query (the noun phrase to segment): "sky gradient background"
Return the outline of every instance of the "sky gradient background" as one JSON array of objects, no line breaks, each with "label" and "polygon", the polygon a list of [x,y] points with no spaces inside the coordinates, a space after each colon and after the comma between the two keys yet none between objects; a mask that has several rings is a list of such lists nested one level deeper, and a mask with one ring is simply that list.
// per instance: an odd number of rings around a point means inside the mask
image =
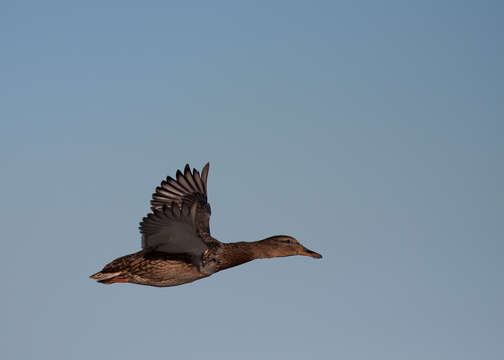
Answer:
[{"label": "sky gradient background", "polygon": [[[503,220],[504,209],[503,130],[504,108],[503,4],[497,1],[279,2],[137,2],[87,2],[79,8],[65,2],[3,1],[0,7],[0,73],[0,137],[2,250],[0,254],[1,287],[0,358],[5,359],[198,359],[398,359],[504,359]],[[162,289],[124,284],[105,287],[87,278],[110,260],[140,249],[138,223],[147,212],[151,193],[165,175],[172,175],[187,162],[200,169],[208,161],[212,162],[208,181],[212,235],[223,241],[253,241],[274,234],[289,234],[325,256],[321,261],[303,257],[256,261],[184,286]]]}]

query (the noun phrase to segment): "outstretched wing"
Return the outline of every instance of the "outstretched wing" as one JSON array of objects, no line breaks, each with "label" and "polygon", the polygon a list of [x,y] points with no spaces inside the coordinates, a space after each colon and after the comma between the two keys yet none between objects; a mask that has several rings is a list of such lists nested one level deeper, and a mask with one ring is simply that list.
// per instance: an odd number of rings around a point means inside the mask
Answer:
[{"label": "outstretched wing", "polygon": [[195,168],[192,173],[188,164],[185,168],[183,174],[179,169],[176,174],[176,180],[168,176],[156,189],[151,201],[151,208],[153,212],[144,217],[140,225],[140,230],[142,234],[142,248],[147,251],[160,251],[168,253],[185,253],[199,258],[208,249],[207,241],[211,240],[209,225],[209,220],[211,211],[207,199],[206,185],[209,167],[208,162],[203,169],[201,176]]},{"label": "outstretched wing", "polygon": [[184,173],[177,169],[176,180],[169,176],[156,188],[156,192],[152,195],[151,206],[151,210],[158,210],[164,207],[172,208],[177,207],[181,208],[183,205],[191,209],[196,202],[197,206],[195,212],[195,225],[198,233],[203,233],[210,234],[209,221],[211,213],[211,208],[207,201],[207,179],[209,168],[209,163],[207,163],[202,170],[201,177],[199,172],[195,169],[191,172],[189,165],[185,165]]},{"label": "outstretched wing", "polygon": [[196,230],[195,225],[195,211],[197,206],[196,202],[190,209],[187,205],[183,205],[180,208],[176,206],[170,207],[165,206],[159,210],[156,209],[151,213],[144,217],[140,225],[140,230],[142,234],[142,248],[146,251],[159,251],[174,254],[180,254],[185,253],[199,259],[204,252],[208,247]]}]

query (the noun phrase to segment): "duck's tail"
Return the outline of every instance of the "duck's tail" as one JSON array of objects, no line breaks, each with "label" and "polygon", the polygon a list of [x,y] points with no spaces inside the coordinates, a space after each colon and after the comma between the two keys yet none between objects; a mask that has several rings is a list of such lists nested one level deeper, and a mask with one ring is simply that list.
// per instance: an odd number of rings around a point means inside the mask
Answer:
[{"label": "duck's tail", "polygon": [[131,277],[131,273],[127,270],[130,269],[132,264],[133,263],[142,259],[143,257],[143,250],[138,251],[138,252],[120,257],[107,264],[101,271],[94,274],[89,277],[94,279],[101,283],[108,284],[116,283],[121,282],[129,282]]},{"label": "duck's tail", "polygon": [[109,284],[121,282],[128,282],[129,280],[127,276],[121,272],[98,272],[90,276],[90,278],[94,279],[101,283],[105,284]]}]

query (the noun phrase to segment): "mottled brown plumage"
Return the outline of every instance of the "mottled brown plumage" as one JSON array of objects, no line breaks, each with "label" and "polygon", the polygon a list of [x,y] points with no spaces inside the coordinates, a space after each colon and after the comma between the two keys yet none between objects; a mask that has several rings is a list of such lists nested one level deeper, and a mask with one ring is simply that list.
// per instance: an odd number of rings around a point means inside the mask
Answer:
[{"label": "mottled brown plumage", "polygon": [[200,173],[194,168],[192,172],[187,164],[183,173],[178,169],[175,179],[168,176],[156,189],[151,201],[151,212],[140,222],[140,230],[142,234],[142,250],[138,252],[118,258],[109,263],[99,272],[90,277],[106,284],[125,282],[162,287],[179,285],[197,280],[217,272],[255,259],[299,255],[321,258],[321,255],[306,248],[291,236],[279,235],[255,242],[222,243],[210,235],[209,221],[211,209],[207,199],[207,179],[209,167],[208,162]]}]

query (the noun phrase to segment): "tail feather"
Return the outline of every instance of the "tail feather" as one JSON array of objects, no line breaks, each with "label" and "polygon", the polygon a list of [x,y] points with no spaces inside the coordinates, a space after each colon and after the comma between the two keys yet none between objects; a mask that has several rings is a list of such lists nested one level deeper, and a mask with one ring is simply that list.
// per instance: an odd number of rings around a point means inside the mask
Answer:
[{"label": "tail feather", "polygon": [[115,282],[125,282],[120,280],[124,279],[122,277],[121,279],[122,272],[112,272],[110,273],[106,272],[106,273],[102,272],[98,272],[90,276],[90,278],[94,279],[101,283],[109,284]]}]

